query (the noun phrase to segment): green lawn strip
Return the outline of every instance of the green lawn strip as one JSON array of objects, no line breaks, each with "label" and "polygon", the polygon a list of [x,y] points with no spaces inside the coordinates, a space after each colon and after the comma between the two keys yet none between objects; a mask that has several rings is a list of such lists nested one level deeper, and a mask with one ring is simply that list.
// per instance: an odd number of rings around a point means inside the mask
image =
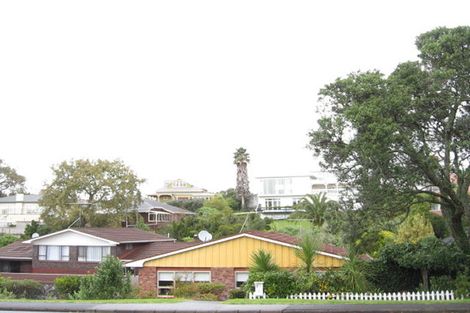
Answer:
[{"label": "green lawn strip", "polygon": [[44,300],[22,299],[0,299],[0,302],[24,302],[57,303],[100,303],[104,304],[111,303],[121,303],[125,304],[132,303],[175,303],[185,301],[188,299],[174,298],[145,298],[143,299],[133,298],[131,299],[120,299],[86,300],[68,300],[64,299],[50,300],[48,299]]},{"label": "green lawn strip", "polygon": [[443,301],[367,301],[353,300],[349,301],[329,300],[314,300],[292,299],[258,299],[254,300],[244,299],[231,299],[223,302],[226,304],[439,304],[462,303],[470,303],[470,299],[457,300]]}]

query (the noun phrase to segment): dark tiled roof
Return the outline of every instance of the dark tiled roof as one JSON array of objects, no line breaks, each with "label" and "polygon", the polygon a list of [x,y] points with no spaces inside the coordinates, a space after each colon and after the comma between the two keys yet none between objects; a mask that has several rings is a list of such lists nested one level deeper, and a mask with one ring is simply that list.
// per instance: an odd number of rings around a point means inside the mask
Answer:
[{"label": "dark tiled roof", "polygon": [[[299,239],[296,237],[281,233],[274,232],[256,231],[247,231],[245,233],[264,238],[281,242],[293,245],[297,245],[299,243]],[[348,254],[346,249],[341,247],[337,247],[329,244],[323,244],[320,249],[321,252],[323,252],[341,256],[347,256]]]},{"label": "dark tiled roof", "polygon": [[141,230],[134,228],[72,228],[76,231],[109,240],[121,243],[142,242],[170,241],[174,241],[174,239],[158,234]]},{"label": "dark tiled roof", "polygon": [[135,249],[126,254],[121,255],[119,259],[128,260],[138,260],[147,258],[161,255],[183,249],[195,246],[202,244],[202,242],[156,242],[154,243],[146,244],[146,245]]},{"label": "dark tiled roof", "polygon": [[30,244],[26,244],[21,241],[16,241],[11,244],[4,247],[0,248],[0,259],[31,259],[32,257],[32,245]]},{"label": "dark tiled roof", "polygon": [[162,209],[170,213],[195,215],[195,213],[185,209],[174,206],[164,203],[149,199],[144,199],[138,209],[139,213],[144,213],[148,212],[153,209]]}]

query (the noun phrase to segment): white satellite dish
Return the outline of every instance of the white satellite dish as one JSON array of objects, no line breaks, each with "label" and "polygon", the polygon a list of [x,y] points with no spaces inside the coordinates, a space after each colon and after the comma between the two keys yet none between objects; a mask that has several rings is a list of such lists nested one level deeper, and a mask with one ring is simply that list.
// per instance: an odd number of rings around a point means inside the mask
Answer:
[{"label": "white satellite dish", "polygon": [[207,231],[205,230],[203,230],[199,232],[198,235],[199,240],[203,241],[201,242],[206,242],[211,240],[212,239],[212,235]]},{"label": "white satellite dish", "polygon": [[35,238],[39,237],[39,234],[37,233],[33,233],[31,237],[34,239]]}]

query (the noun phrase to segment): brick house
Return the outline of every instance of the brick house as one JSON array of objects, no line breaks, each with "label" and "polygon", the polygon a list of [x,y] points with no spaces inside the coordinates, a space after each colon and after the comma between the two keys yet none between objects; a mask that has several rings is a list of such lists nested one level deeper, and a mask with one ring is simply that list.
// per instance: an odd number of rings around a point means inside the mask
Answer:
[{"label": "brick house", "polygon": [[[230,290],[241,286],[248,278],[252,254],[259,250],[264,250],[271,253],[275,261],[281,268],[292,269],[299,267],[300,263],[294,252],[298,249],[298,239],[289,235],[272,232],[249,231],[244,233],[213,241],[202,243],[166,243],[153,250],[147,249],[131,254],[133,261],[126,263],[127,267],[133,268],[138,272],[140,289],[147,294],[152,293],[158,296],[167,296],[172,294],[176,281],[199,282],[213,282],[225,284],[225,295]],[[317,255],[313,264],[316,271],[323,271],[330,268],[338,268],[342,266],[347,258],[346,250],[328,245],[324,245]]]},{"label": "brick house", "polygon": [[58,276],[77,274],[81,275],[93,273],[97,265],[108,255],[116,256],[124,262],[128,262],[134,260],[127,256],[152,244],[162,244],[176,241],[161,235],[132,228],[70,228],[22,242],[18,241],[0,249],[0,269],[2,276],[17,278],[31,278],[45,282],[51,281]]}]

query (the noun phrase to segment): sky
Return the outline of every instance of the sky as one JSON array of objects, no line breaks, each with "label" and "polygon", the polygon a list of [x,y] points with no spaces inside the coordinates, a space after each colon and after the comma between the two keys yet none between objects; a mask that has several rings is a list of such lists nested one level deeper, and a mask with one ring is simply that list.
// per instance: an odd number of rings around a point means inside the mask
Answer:
[{"label": "sky", "polygon": [[51,167],[62,161],[83,158],[121,160],[147,181],[140,187],[146,195],[163,186],[163,180],[180,178],[211,191],[221,191],[235,186],[236,176],[232,153],[239,147],[245,147],[251,156],[249,172],[252,188],[256,193],[255,177],[309,173],[318,169],[318,163],[307,148],[309,130],[313,128],[320,115],[318,93],[323,86],[354,71],[378,69],[388,75],[400,62],[417,59],[415,36],[440,26],[452,27],[469,24],[470,1],[255,1],[195,1],[102,1],[94,0],[64,1],[30,1],[2,0],[0,4],[0,124],[2,128],[0,158],[27,178],[27,190],[35,194],[52,178]]}]

